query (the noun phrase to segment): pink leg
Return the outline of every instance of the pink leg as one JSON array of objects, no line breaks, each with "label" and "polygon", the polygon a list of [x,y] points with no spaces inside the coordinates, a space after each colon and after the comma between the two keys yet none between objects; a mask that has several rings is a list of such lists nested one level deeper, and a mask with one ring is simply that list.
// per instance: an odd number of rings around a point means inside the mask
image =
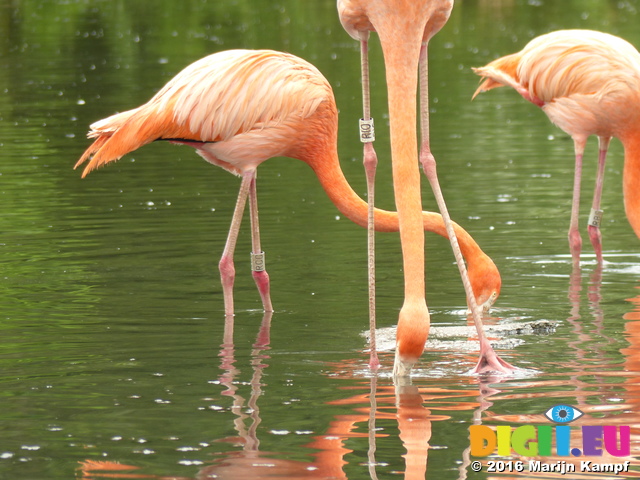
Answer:
[{"label": "pink leg", "polygon": [[224,298],[225,315],[234,315],[233,294],[233,287],[235,276],[235,271],[233,257],[246,201],[252,180],[254,179],[255,171],[250,171],[242,173],[242,179],[237,201],[227,239],[225,246],[219,265]]},{"label": "pink leg", "polygon": [[427,44],[423,42],[420,60],[420,101],[421,121],[422,143],[420,151],[420,161],[434,193],[439,209],[441,213],[459,270],[480,343],[480,358],[472,373],[484,373],[493,372],[512,373],[517,369],[499,357],[489,342],[484,332],[481,311],[477,304],[468,276],[466,268],[446,205],[437,176],[435,159],[430,150],[429,133],[428,90],[428,77]]},{"label": "pink leg", "polygon": [[265,312],[273,312],[273,309],[270,297],[270,284],[268,275],[265,264],[265,255],[261,248],[260,241],[256,184],[256,177],[255,173],[251,181],[249,192],[250,206],[250,214],[252,234],[252,251],[251,256],[252,260],[251,264],[253,277],[259,292]]},{"label": "pink leg", "polygon": [[599,137],[599,156],[596,183],[588,227],[588,232],[590,240],[595,252],[598,264],[603,264],[600,224],[602,217],[602,211],[600,207],[604,176],[604,171],[607,152],[610,140],[610,137]]},{"label": "pink leg", "polygon": [[370,339],[370,358],[369,365],[371,369],[376,370],[380,365],[377,353],[376,334],[375,295],[375,234],[374,211],[374,182],[377,163],[377,157],[372,143],[366,143],[364,147],[364,165],[367,179],[368,205],[369,212],[368,217],[368,274],[369,296]]},{"label": "pink leg", "polygon": [[363,118],[360,122],[360,139],[364,143],[363,152],[363,162],[366,175],[368,210],[368,276],[369,298],[370,340],[370,356],[369,367],[374,370],[378,368],[380,364],[377,354],[376,338],[375,295],[375,235],[374,212],[374,196],[375,176],[378,160],[373,145],[375,138],[373,122],[370,113],[370,98],[368,52],[368,32],[361,32],[361,65],[363,100]]},{"label": "pink leg", "polygon": [[578,226],[578,219],[581,184],[581,176],[583,155],[586,142],[586,137],[574,137],[575,159],[574,183],[570,226],[568,234],[570,249],[574,265],[579,265],[582,242]]}]

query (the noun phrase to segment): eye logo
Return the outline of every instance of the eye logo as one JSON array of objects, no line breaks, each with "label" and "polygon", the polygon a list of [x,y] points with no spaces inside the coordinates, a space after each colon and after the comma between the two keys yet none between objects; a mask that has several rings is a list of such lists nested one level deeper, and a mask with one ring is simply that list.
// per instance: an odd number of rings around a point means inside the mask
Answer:
[{"label": "eye logo", "polygon": [[580,410],[568,405],[557,405],[548,409],[544,414],[548,419],[556,423],[569,423],[581,417],[584,414]]}]

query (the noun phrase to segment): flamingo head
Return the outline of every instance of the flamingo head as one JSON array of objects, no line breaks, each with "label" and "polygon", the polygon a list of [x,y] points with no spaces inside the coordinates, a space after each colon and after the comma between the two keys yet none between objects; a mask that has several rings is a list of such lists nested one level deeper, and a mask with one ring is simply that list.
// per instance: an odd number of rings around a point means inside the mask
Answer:
[{"label": "flamingo head", "polygon": [[411,370],[414,365],[422,354],[427,339],[430,326],[430,316],[424,299],[420,301],[409,301],[405,298],[405,302],[400,311],[396,335],[396,347],[393,373],[395,377],[405,377],[409,376]]},{"label": "flamingo head", "polygon": [[473,263],[469,263],[468,272],[470,281],[478,307],[481,307],[483,312],[488,312],[499,296],[501,288],[501,276],[494,262],[486,254],[482,253]]}]

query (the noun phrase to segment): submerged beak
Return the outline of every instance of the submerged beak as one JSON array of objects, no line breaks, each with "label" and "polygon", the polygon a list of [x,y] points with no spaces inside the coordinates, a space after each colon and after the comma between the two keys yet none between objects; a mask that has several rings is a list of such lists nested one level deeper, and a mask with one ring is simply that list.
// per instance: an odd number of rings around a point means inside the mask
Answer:
[{"label": "submerged beak", "polygon": [[[483,303],[482,301],[482,297],[477,299],[478,307],[484,313],[489,312],[491,308],[495,302],[498,296],[497,292],[493,292]],[[468,304],[467,314],[471,314],[471,309]]]},{"label": "submerged beak", "polygon": [[412,367],[416,364],[417,359],[413,360],[401,359],[396,349],[396,351],[394,362],[393,374],[394,378],[409,377],[411,372]]}]

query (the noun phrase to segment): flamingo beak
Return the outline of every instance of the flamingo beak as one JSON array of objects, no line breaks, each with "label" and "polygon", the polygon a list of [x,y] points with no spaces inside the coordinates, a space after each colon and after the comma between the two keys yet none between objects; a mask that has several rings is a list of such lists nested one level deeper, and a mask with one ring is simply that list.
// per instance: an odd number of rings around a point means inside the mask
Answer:
[{"label": "flamingo beak", "polygon": [[[478,307],[484,314],[490,311],[498,296],[498,292],[494,292],[486,298],[482,295],[476,299]],[[471,309],[469,305],[468,306],[466,314],[471,314]]]},{"label": "flamingo beak", "polygon": [[417,359],[400,359],[401,355],[396,351],[396,356],[395,354],[393,373],[394,378],[409,377],[411,370],[416,363]]},{"label": "flamingo beak", "polygon": [[498,293],[494,291],[486,300],[479,305],[482,309],[483,312],[489,312],[491,308],[497,299],[498,295]]}]

